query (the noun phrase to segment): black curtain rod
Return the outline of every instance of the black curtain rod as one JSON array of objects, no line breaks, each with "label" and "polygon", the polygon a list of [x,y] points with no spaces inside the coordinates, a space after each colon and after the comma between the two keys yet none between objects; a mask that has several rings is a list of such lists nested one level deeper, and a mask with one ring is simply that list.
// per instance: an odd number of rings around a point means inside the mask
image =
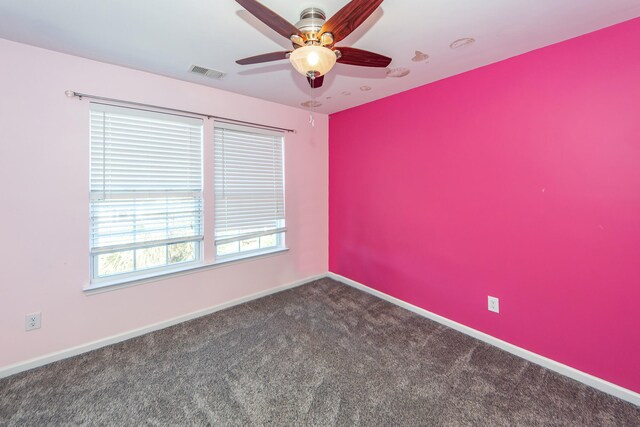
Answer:
[{"label": "black curtain rod", "polygon": [[85,98],[110,102],[114,102],[134,106],[174,112],[179,113],[192,115],[229,122],[240,124],[263,129],[283,131],[285,132],[296,133],[296,131],[292,129],[283,128],[240,120],[196,112],[171,108],[123,100],[93,95],[68,90],[64,93],[69,97],[77,97],[80,99]]}]

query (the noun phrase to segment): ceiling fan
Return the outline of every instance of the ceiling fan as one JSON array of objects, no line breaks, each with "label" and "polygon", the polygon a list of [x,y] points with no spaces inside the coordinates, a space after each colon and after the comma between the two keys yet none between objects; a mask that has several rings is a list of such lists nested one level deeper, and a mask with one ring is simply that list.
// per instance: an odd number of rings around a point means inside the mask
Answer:
[{"label": "ceiling fan", "polygon": [[334,44],[345,38],[369,17],[376,10],[383,0],[352,0],[328,20],[324,12],[317,8],[308,8],[302,11],[299,22],[293,25],[277,14],[255,0],[235,0],[254,16],[274,30],[291,41],[293,47],[292,51],[273,52],[250,57],[235,61],[241,65],[246,65],[288,59],[296,70],[307,77],[308,82],[312,88],[318,88],[322,86],[325,74],[330,71],[336,62],[343,64],[370,67],[386,67],[391,63],[391,58],[364,50],[348,47],[338,47]]}]

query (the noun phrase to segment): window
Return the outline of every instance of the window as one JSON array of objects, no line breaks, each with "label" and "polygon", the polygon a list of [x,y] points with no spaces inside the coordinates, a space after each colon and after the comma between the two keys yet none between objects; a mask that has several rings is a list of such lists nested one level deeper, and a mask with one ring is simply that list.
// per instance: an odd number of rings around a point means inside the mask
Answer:
[{"label": "window", "polygon": [[[279,132],[212,121],[213,144],[203,145],[204,124],[203,119],[92,102],[90,109],[91,154],[90,193],[90,234],[92,286],[99,287],[273,252],[285,250],[284,143],[283,133]],[[205,214],[212,218],[211,234],[205,233],[203,219],[205,215],[203,182],[211,182],[215,185],[206,193],[213,196],[212,211]],[[213,150],[214,161],[209,165],[203,165],[203,152],[207,150]]]},{"label": "window", "polygon": [[215,202],[214,222],[215,232],[215,253],[218,260],[238,258],[275,250],[284,247],[285,220],[284,193],[283,133],[216,122],[214,134],[215,157],[214,172]]},{"label": "window", "polygon": [[90,230],[92,281],[97,282],[107,278],[137,276],[145,272],[162,270],[201,260],[203,188],[202,160],[203,123],[201,119],[92,103],[90,117],[91,170],[90,185],[91,204],[90,209]]}]

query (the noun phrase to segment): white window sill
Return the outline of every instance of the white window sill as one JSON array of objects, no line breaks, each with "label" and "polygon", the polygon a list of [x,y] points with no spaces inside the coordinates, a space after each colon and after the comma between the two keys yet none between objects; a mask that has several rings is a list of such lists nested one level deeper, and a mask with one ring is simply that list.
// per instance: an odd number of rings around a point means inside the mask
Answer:
[{"label": "white window sill", "polygon": [[86,295],[91,295],[139,285],[141,284],[163,280],[180,276],[190,274],[252,260],[269,257],[282,254],[288,252],[289,248],[279,248],[271,250],[243,256],[242,255],[225,258],[208,264],[198,263],[191,263],[187,265],[182,265],[172,269],[164,269],[160,271],[155,271],[145,275],[143,274],[132,277],[120,278],[93,283],[88,287],[82,289]]}]

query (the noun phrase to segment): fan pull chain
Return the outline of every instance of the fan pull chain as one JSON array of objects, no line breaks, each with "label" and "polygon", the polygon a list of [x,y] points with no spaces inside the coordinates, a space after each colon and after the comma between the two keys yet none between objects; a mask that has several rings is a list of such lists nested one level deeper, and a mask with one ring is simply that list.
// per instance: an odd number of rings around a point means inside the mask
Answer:
[{"label": "fan pull chain", "polygon": [[309,97],[312,101],[309,106],[309,113],[310,111],[309,118],[309,123],[311,127],[315,127],[315,121],[313,116],[314,108],[315,110],[316,101],[313,88],[309,84]]}]

